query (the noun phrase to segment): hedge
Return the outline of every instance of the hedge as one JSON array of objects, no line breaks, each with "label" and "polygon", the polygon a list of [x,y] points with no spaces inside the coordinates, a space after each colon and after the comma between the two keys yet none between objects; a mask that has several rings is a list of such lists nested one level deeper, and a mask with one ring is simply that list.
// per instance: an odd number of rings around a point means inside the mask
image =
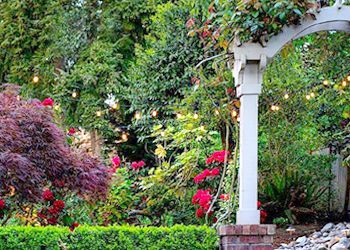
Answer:
[{"label": "hedge", "polygon": [[115,226],[103,227],[79,226],[74,232],[70,232],[67,228],[59,227],[26,227],[16,226],[0,227],[0,249],[12,250],[61,249],[76,249],[93,250],[97,249],[130,250],[157,250],[164,249],[168,250],[177,249],[185,250],[198,249],[208,250],[213,249],[217,249],[218,239],[215,230],[209,228],[204,226],[186,226],[178,225],[170,228],[162,227],[147,227]]}]

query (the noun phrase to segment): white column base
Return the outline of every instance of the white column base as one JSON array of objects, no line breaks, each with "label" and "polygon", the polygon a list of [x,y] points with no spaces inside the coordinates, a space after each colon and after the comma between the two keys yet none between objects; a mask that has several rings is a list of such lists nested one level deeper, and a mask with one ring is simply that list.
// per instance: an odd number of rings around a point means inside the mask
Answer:
[{"label": "white column base", "polygon": [[236,224],[241,225],[255,225],[260,224],[260,211],[258,210],[239,210],[238,209],[237,214]]}]

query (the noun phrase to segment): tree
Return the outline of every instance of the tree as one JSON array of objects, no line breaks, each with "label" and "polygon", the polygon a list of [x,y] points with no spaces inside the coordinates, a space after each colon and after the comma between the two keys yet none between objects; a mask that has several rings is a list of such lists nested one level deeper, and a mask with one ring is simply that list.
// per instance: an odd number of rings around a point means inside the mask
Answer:
[{"label": "tree", "polygon": [[64,134],[54,122],[52,107],[52,100],[48,99],[43,103],[36,99],[30,100],[19,100],[13,86],[9,86],[5,91],[0,93],[0,174],[1,178],[0,187],[0,196],[10,200],[13,207],[26,203],[37,203],[41,198],[41,194],[45,188],[63,186],[67,193],[75,193],[83,196],[87,199],[95,200],[101,198],[106,194],[109,182],[110,174],[107,167],[103,165],[100,161],[87,155],[76,152],[69,148],[66,142]]}]

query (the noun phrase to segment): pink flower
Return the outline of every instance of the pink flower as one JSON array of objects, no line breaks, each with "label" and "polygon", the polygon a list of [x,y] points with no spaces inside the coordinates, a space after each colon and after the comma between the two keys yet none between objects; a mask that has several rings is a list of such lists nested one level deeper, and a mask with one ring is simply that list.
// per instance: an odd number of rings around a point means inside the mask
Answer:
[{"label": "pink flower", "polygon": [[188,29],[192,27],[193,25],[194,27],[195,22],[195,18],[190,18],[186,23],[186,28],[188,28]]},{"label": "pink flower", "polygon": [[68,131],[68,135],[72,136],[72,134],[73,136],[76,132],[75,128],[70,128]]},{"label": "pink flower", "polygon": [[121,160],[119,156],[116,156],[112,158],[112,162],[115,167],[119,167],[121,163]]},{"label": "pink flower", "polygon": [[220,199],[226,201],[230,199],[228,198],[230,198],[228,194],[221,194],[219,197]]},{"label": "pink flower", "polygon": [[53,107],[54,103],[54,100],[51,98],[47,98],[45,99],[40,103],[44,106],[49,106]]},{"label": "pink flower", "polygon": [[135,170],[139,169],[138,168],[138,163],[135,161],[131,163],[131,167]]},{"label": "pink flower", "polygon": [[137,170],[145,166],[145,162],[143,161],[141,161],[137,162],[135,161],[131,163],[131,167],[135,170]]},{"label": "pink flower", "polygon": [[266,211],[264,210],[260,210],[260,215],[261,223],[265,223],[268,215]]},{"label": "pink flower", "polygon": [[140,168],[145,166],[145,162],[143,161],[139,161],[138,164],[139,169]]}]

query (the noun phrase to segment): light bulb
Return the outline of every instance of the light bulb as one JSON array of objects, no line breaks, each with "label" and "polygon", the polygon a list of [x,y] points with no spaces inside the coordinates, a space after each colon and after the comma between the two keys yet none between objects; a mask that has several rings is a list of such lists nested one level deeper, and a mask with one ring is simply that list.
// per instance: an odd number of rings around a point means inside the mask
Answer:
[{"label": "light bulb", "polygon": [[346,87],[347,85],[346,81],[343,81],[342,84],[343,87]]},{"label": "light bulb", "polygon": [[18,94],[16,98],[18,102],[19,100],[20,102],[21,98]]},{"label": "light bulb", "polygon": [[141,114],[138,110],[135,114],[135,119],[137,119],[137,120],[141,119]]},{"label": "light bulb", "polygon": [[328,80],[324,80],[323,83],[326,87],[327,86],[329,85],[329,81]]},{"label": "light bulb", "polygon": [[276,110],[276,106],[274,105],[272,105],[271,108],[272,111],[275,111]]},{"label": "light bulb", "polygon": [[33,82],[36,83],[40,82],[39,81],[39,76],[34,76],[33,78]]},{"label": "light bulb", "polygon": [[163,137],[165,136],[165,132],[163,131],[159,134]]},{"label": "light bulb", "polygon": [[306,95],[306,99],[309,100],[311,99],[311,96],[310,95]]},{"label": "light bulb", "polygon": [[152,118],[153,117],[157,117],[158,115],[158,111],[157,110],[153,110],[151,113]]},{"label": "light bulb", "polygon": [[347,78],[348,81],[350,81],[350,74]]},{"label": "light bulb", "polygon": [[193,116],[194,119],[198,119],[199,117],[199,116],[196,112]]},{"label": "light bulb", "polygon": [[216,108],[214,112],[215,114],[216,115],[218,116],[220,113],[221,112],[217,109]]},{"label": "light bulb", "polygon": [[77,92],[73,91],[75,92],[72,92],[72,97],[75,98],[77,97]]},{"label": "light bulb", "polygon": [[180,119],[183,117],[181,113],[177,113],[176,116],[179,120]]},{"label": "light bulb", "polygon": [[127,141],[128,139],[128,134],[124,132],[123,132],[121,136],[121,137],[123,141]]},{"label": "light bulb", "polygon": [[102,116],[102,112],[101,111],[97,111],[96,114],[97,117],[101,117]]},{"label": "light bulb", "polygon": [[284,99],[289,99],[289,94],[285,94],[284,97]]},{"label": "light bulb", "polygon": [[240,122],[240,117],[237,117],[237,122]]},{"label": "light bulb", "polygon": [[310,97],[314,98],[315,97],[315,93],[313,92],[311,92],[310,95]]},{"label": "light bulb", "polygon": [[275,110],[277,111],[281,109],[280,108],[279,106],[275,106]]},{"label": "light bulb", "polygon": [[237,117],[238,114],[236,110],[232,110],[231,113],[232,118],[233,117]]},{"label": "light bulb", "polygon": [[113,109],[117,110],[121,107],[120,106],[119,102],[115,102],[112,106]]}]

